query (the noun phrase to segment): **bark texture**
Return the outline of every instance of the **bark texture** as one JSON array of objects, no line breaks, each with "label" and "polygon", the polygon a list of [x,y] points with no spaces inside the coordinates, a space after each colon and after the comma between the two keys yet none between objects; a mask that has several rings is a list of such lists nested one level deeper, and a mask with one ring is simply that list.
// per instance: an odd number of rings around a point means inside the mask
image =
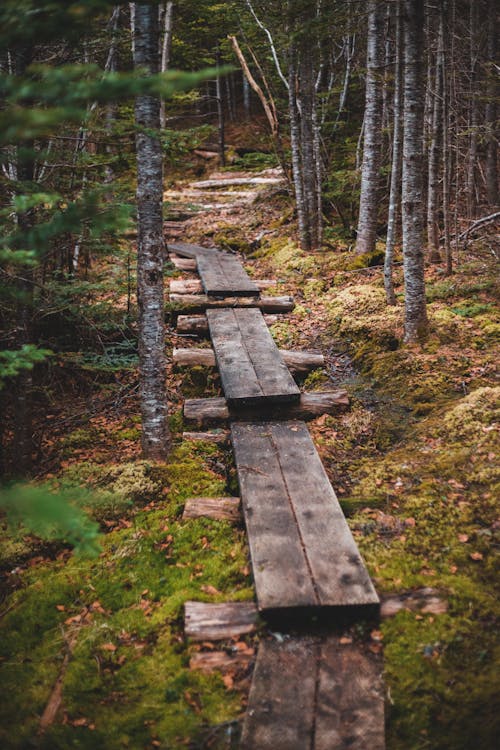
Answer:
[{"label": "bark texture", "polygon": [[[136,98],[135,111],[137,130],[136,138],[137,172],[138,247],[137,266],[137,289],[139,316],[138,320],[142,430],[142,448],[146,458],[161,459],[167,455],[169,447],[166,392],[166,364],[164,350],[164,294],[163,271],[165,250],[164,245],[162,215],[163,173],[161,144],[155,132],[160,128],[160,100],[155,97],[141,95]],[[157,6],[135,3],[134,52],[134,66],[151,74],[158,72],[158,11]]]},{"label": "bark texture", "polygon": [[487,90],[486,119],[487,141],[486,172],[486,182],[488,202],[492,208],[498,207],[499,203],[498,176],[498,128],[497,117],[498,73],[495,67],[498,63],[497,54],[497,3],[493,0],[488,1],[488,27],[487,46],[488,68],[487,73],[488,77]]},{"label": "bark texture", "polygon": [[386,246],[384,266],[384,281],[387,303],[391,305],[396,304],[393,280],[393,262],[398,210],[400,201],[401,183],[402,149],[402,74],[403,70],[402,61],[402,37],[401,0],[397,0],[396,11],[395,42],[394,96],[393,103],[393,134],[391,175]]},{"label": "bark texture", "polygon": [[368,5],[367,71],[366,76],[363,163],[362,161],[361,188],[356,247],[356,254],[372,253],[375,248],[378,212],[379,183],[380,183],[382,113],[383,103],[384,34],[385,22],[384,4],[375,0],[371,0]]},{"label": "bark texture", "polygon": [[405,287],[405,330],[404,337],[406,342],[413,342],[426,337],[428,324],[426,309],[424,271],[423,238],[424,211],[423,198],[423,77],[422,62],[424,10],[424,0],[404,0],[404,121],[402,193],[403,263]]}]

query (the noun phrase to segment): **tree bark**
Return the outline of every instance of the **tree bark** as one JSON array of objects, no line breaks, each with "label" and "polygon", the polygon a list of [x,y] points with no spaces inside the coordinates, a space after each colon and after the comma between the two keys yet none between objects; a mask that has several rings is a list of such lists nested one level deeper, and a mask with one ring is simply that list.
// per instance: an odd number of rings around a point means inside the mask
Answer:
[{"label": "tree bark", "polygon": [[422,59],[424,11],[424,0],[404,0],[404,111],[403,164],[402,187],[403,264],[405,285],[405,325],[404,338],[406,342],[414,342],[426,337],[428,326],[425,295],[423,240],[423,119],[423,92]]},{"label": "tree bark", "polygon": [[476,191],[476,181],[475,177],[478,154],[478,133],[479,115],[478,100],[476,90],[477,83],[478,39],[478,17],[476,0],[469,0],[469,29],[470,37],[469,41],[470,63],[470,74],[469,92],[470,104],[469,127],[469,142],[467,176],[467,216],[470,221],[475,217],[477,208]]},{"label": "tree bark", "polygon": [[391,176],[386,247],[384,266],[384,281],[387,303],[394,306],[396,302],[392,273],[393,269],[395,240],[398,210],[400,201],[401,183],[402,151],[402,76],[403,69],[402,62],[402,54],[403,50],[402,39],[401,0],[397,0],[396,13],[395,42],[394,96],[393,101],[393,131],[392,154]]},{"label": "tree bark", "polygon": [[[142,449],[146,458],[161,460],[168,454],[170,443],[167,417],[165,344],[164,335],[164,289],[163,274],[165,250],[163,235],[162,207],[163,193],[163,161],[160,141],[156,133],[160,127],[160,100],[156,97],[140,95],[136,97],[135,112],[136,125],[137,185],[138,246],[137,253],[137,290],[139,317],[138,324],[141,410],[142,420]],[[134,55],[134,66],[151,74],[158,72],[158,12],[156,6],[135,3]]]},{"label": "tree bark", "polygon": [[289,49],[288,89],[292,170],[296,205],[299,236],[299,241],[302,248],[308,251],[311,247],[311,240],[307,224],[307,213],[303,182],[300,128],[300,120],[297,96],[298,85],[297,80],[297,49],[296,44],[292,42]]},{"label": "tree bark", "polygon": [[439,249],[439,225],[438,220],[440,172],[440,154],[443,135],[443,129],[446,125],[443,120],[443,65],[444,49],[443,28],[440,15],[440,21],[436,59],[434,83],[431,94],[432,117],[430,131],[430,143],[428,153],[427,207],[427,238],[429,253],[429,261],[438,263],[441,259]]},{"label": "tree bark", "polygon": [[495,0],[488,0],[487,37],[487,61],[488,65],[487,74],[487,85],[486,124],[487,147],[486,164],[486,182],[488,202],[492,208],[498,207],[499,203],[498,176],[498,132],[497,115],[498,75],[495,69],[497,62],[497,5]]},{"label": "tree bark", "polygon": [[[173,30],[173,14],[174,4],[172,0],[167,0],[163,14],[163,37],[161,47],[161,55],[160,72],[163,73],[167,71],[169,67],[171,51]],[[160,121],[162,130],[166,127],[166,115],[165,100],[162,98],[160,108]]]},{"label": "tree bark", "polygon": [[375,0],[368,2],[368,30],[366,86],[365,94],[364,141],[358,225],[357,230],[356,254],[372,253],[375,249],[378,213],[381,153],[382,108],[384,53],[384,4]]}]

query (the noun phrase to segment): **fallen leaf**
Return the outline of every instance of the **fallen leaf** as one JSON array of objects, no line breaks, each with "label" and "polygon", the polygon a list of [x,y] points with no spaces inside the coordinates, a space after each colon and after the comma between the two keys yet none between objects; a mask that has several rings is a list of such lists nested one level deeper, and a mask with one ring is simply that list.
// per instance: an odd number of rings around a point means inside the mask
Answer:
[{"label": "fallen leaf", "polygon": [[60,605],[62,604],[56,605],[56,607],[57,610],[62,612],[66,610],[65,605]]},{"label": "fallen leaf", "polygon": [[110,652],[115,652],[117,649],[116,645],[112,643],[105,643],[100,646],[101,650],[102,650]]},{"label": "fallen leaf", "polygon": [[201,587],[201,591],[208,594],[213,595],[217,595],[221,593],[221,592],[217,590],[214,586],[210,585],[202,585]]},{"label": "fallen leaf", "polygon": [[483,560],[483,554],[479,552],[475,551],[470,554],[470,558],[475,561],[478,561]]},{"label": "fallen leaf", "polygon": [[466,534],[458,534],[458,539],[461,543],[465,543],[469,540],[469,536]]}]

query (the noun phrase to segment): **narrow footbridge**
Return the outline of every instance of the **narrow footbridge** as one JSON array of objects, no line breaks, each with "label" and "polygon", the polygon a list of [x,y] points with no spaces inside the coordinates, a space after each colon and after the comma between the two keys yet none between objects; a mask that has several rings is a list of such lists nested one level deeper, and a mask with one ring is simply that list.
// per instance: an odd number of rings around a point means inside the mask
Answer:
[{"label": "narrow footbridge", "polygon": [[[279,351],[269,331],[265,312],[283,313],[294,308],[291,298],[265,297],[262,293],[273,281],[252,281],[235,255],[195,245],[176,243],[168,245],[172,262],[184,270],[197,270],[201,281],[174,282],[170,297],[178,311],[178,327],[211,338],[212,349],[174,350],[174,360],[181,364],[217,365],[225,398],[186,400],[184,416],[201,428],[223,424],[232,443],[240,489],[241,504],[247,532],[257,601],[254,618],[250,607],[250,628],[258,613],[270,627],[290,635],[260,645],[241,742],[245,750],[335,750],[350,747],[360,750],[380,750],[384,747],[383,704],[380,665],[363,646],[345,642],[334,630],[343,624],[378,619],[379,599],[304,420],[325,413],[335,413],[349,405],[345,390],[302,394],[292,375],[322,364],[322,357],[316,353]],[[218,605],[187,603],[187,634],[203,637],[222,616]],[[222,519],[235,512],[236,499],[191,499],[187,517],[197,516],[196,508],[206,508],[209,516],[219,504]],[[237,633],[241,625],[233,607],[228,609]],[[247,604],[243,619],[246,630],[249,616]]]}]

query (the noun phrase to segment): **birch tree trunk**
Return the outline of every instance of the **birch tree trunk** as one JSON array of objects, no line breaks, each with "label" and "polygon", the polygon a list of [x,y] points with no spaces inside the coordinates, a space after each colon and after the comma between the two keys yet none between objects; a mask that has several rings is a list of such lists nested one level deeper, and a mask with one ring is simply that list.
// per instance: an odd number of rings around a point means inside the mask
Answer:
[{"label": "birch tree trunk", "polygon": [[423,242],[424,207],[423,202],[423,85],[422,55],[423,43],[424,0],[404,0],[404,106],[403,110],[404,126],[403,149],[402,194],[403,263],[405,287],[405,320],[404,341],[411,343],[426,337],[428,326],[425,293]]},{"label": "birch tree trunk", "polygon": [[[162,211],[163,190],[162,151],[159,139],[154,133],[160,128],[160,101],[156,96],[138,95],[135,102],[137,173],[137,210],[138,214],[137,261],[137,292],[139,316],[138,323],[141,410],[142,422],[142,449],[146,458],[161,460],[167,455],[169,448],[166,390],[166,364],[164,350],[164,284],[163,280],[164,250]],[[134,18],[134,67],[152,74],[158,72],[158,11],[156,6],[136,3]]]},{"label": "birch tree trunk", "polygon": [[318,245],[317,228],[317,217],[318,213],[314,142],[314,88],[312,55],[305,50],[301,50],[300,54],[299,69],[300,123],[300,144],[302,167],[302,176],[308,243],[302,248],[306,250],[316,249]]},{"label": "birch tree trunk", "polygon": [[382,113],[383,98],[384,36],[385,19],[384,4],[376,0],[369,0],[368,9],[367,71],[366,78],[364,132],[364,144],[361,181],[361,188],[356,247],[356,254],[372,253],[375,248],[378,213],[378,203],[380,178]]},{"label": "birch tree trunk", "polygon": [[[165,7],[163,13],[163,35],[161,47],[161,53],[160,72],[163,73],[167,71],[169,67],[172,43],[173,25],[173,16],[174,4],[172,0],[168,0],[165,4]],[[162,97],[160,111],[160,121],[162,130],[166,127],[166,114],[165,101]]]},{"label": "birch tree trunk", "polygon": [[438,47],[436,56],[435,75],[431,93],[432,113],[430,132],[430,143],[428,153],[427,209],[427,239],[429,251],[429,261],[438,263],[441,259],[439,249],[439,225],[438,220],[440,172],[440,155],[444,123],[442,119],[443,79],[443,55],[444,57],[442,23],[439,24]]},{"label": "birch tree trunk", "polygon": [[310,248],[310,238],[307,226],[302,171],[301,143],[300,130],[300,122],[297,99],[297,51],[295,43],[291,42],[289,50],[288,87],[291,149],[292,170],[296,204],[299,235],[299,239],[301,246],[305,249]]},{"label": "birch tree trunk", "polygon": [[393,103],[393,134],[391,175],[386,248],[384,267],[384,283],[387,302],[390,306],[396,304],[393,281],[393,264],[397,217],[400,200],[401,184],[402,146],[402,76],[403,69],[402,62],[402,37],[401,0],[397,0],[396,11],[395,44],[394,94]]},{"label": "birch tree trunk", "polygon": [[469,42],[470,46],[469,50],[470,56],[470,80],[469,89],[470,105],[469,128],[469,142],[467,176],[467,216],[470,221],[475,217],[477,204],[476,197],[476,181],[475,177],[476,169],[478,145],[478,129],[479,119],[478,102],[476,89],[477,81],[477,63],[478,53],[477,48],[478,26],[477,22],[478,18],[476,0],[469,0],[469,11],[470,37]]},{"label": "birch tree trunk", "polygon": [[495,67],[498,62],[497,57],[497,5],[495,0],[488,0],[487,37],[487,56],[488,60],[487,81],[486,128],[487,134],[486,177],[487,197],[491,208],[496,208],[499,203],[498,176],[498,134],[497,111],[498,83],[498,74]]}]

